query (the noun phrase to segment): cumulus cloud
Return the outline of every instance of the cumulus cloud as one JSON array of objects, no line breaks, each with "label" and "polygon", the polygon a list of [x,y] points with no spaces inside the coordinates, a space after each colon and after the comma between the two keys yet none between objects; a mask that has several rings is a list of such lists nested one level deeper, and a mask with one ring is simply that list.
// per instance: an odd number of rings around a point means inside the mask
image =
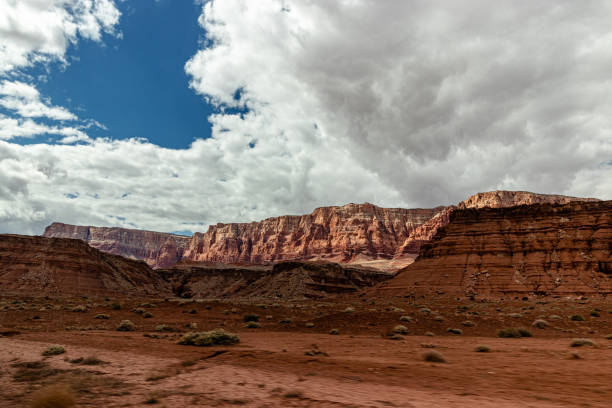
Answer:
[{"label": "cumulus cloud", "polygon": [[0,3],[0,73],[5,73],[37,63],[53,61],[65,62],[65,54],[69,44],[76,43],[79,37],[96,41],[100,40],[103,32],[113,34],[120,15],[112,0],[5,0]]},{"label": "cumulus cloud", "polygon": [[32,85],[24,83],[20,81],[9,81],[5,80],[0,85],[0,106],[13,111],[18,115],[22,117],[44,117],[56,120],[72,120],[77,119],[77,116],[65,108],[56,106],[51,106],[48,101],[42,101],[38,90]]},{"label": "cumulus cloud", "polygon": [[207,225],[219,221],[249,221],[280,214],[309,212],[316,206],[368,201],[381,205],[412,207],[455,203],[476,192],[494,189],[517,189],[612,198],[612,82],[608,79],[612,68],[612,5],[605,1],[533,1],[527,2],[471,0],[454,3],[440,0],[402,1],[346,0],[338,1],[223,0],[206,2],[199,20],[207,38],[185,66],[192,89],[220,108],[210,119],[213,137],[179,150],[161,148],[144,140],[93,140],[81,145],[19,145],[0,140],[0,223],[6,231],[40,233],[45,225],[54,220],[81,224],[114,225],[160,230],[205,230]]}]

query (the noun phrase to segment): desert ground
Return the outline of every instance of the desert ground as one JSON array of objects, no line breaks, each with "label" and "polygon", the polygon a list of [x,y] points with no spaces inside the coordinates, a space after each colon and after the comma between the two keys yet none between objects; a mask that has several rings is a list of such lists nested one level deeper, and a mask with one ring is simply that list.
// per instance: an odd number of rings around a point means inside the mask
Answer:
[{"label": "desert ground", "polygon": [[[612,401],[612,306],[604,297],[473,301],[467,299],[346,297],[323,301],[307,300],[288,302],[151,299],[32,297],[4,295],[0,299],[0,407],[24,407],[55,386],[64,387],[74,396],[77,406],[118,407],[156,406],[161,407],[231,406],[266,407],[449,407],[493,406],[498,407],[609,407]],[[240,336],[239,344],[204,347],[178,344],[184,333],[205,331],[220,328]],[[524,328],[531,337],[499,338],[498,331],[505,328]],[[438,352],[445,362],[425,362],[424,353]],[[116,330],[124,319],[133,322],[133,331]],[[42,356],[46,349],[61,345],[60,354]],[[538,320],[541,328],[532,325]]]}]

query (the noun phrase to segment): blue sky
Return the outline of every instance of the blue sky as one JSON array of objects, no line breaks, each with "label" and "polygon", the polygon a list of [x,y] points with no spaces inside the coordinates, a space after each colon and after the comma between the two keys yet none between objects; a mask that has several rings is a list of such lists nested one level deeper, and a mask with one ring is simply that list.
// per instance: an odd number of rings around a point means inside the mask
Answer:
[{"label": "blue sky", "polygon": [[[39,92],[51,98],[52,104],[63,106],[76,113],[80,117],[94,119],[104,125],[108,130],[91,127],[87,133],[92,137],[110,137],[116,139],[138,137],[145,138],[160,146],[174,148],[186,148],[196,138],[210,138],[210,125],[207,119],[214,108],[204,102],[204,98],[188,87],[189,79],[184,70],[184,64],[192,56],[204,34],[197,22],[202,6],[187,0],[142,0],[116,3],[122,15],[116,29],[122,33],[121,37],[105,36],[103,44],[91,41],[81,41],[68,49],[67,58],[71,63],[64,68],[58,63],[48,67],[36,66],[24,72],[36,76],[49,70],[48,79],[38,83]],[[40,136],[32,139],[21,139],[25,143],[35,143],[49,138]]]},{"label": "blue sky", "polygon": [[483,0],[408,2],[404,0],[375,1],[243,0],[0,0],[0,232],[40,233],[53,221],[82,225],[119,226],[161,231],[203,231],[216,222],[249,222],[280,215],[310,213],[315,207],[367,202],[386,207],[421,208],[458,203],[474,193],[499,189],[612,198],[612,25],[612,1],[557,0],[552,8],[549,0],[487,2]]}]

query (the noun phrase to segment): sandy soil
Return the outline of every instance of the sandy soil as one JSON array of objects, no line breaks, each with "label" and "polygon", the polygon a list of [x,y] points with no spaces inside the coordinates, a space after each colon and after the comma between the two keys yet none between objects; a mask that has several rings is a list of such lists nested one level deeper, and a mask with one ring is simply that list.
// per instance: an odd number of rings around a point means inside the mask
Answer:
[{"label": "sandy soil", "polygon": [[[603,337],[612,332],[612,305],[607,300],[541,300],[481,303],[467,301],[394,299],[391,306],[389,300],[340,299],[325,303],[308,301],[280,304],[202,302],[184,303],[151,299],[121,300],[122,310],[112,309],[113,299],[58,299],[1,297],[0,308],[0,407],[27,407],[34,391],[49,384],[67,383],[74,391],[79,406],[120,407],[154,406],[177,407],[215,406],[292,407],[609,407],[612,400],[612,341]],[[240,334],[240,345],[218,347],[195,347],[176,344],[188,324],[195,323],[200,331],[218,327]],[[496,330],[503,327],[528,327],[534,337],[517,339],[496,338]],[[433,348],[445,357],[448,363],[429,363],[422,360],[422,353]],[[261,329],[245,329],[242,317],[249,312],[260,316]],[[396,324],[405,325],[409,333],[400,341],[386,338]],[[117,332],[114,327],[124,318],[135,322],[136,332]],[[49,357],[40,356],[49,345],[63,345],[67,353]],[[569,344],[575,337],[588,337],[598,345],[574,348]],[[550,323],[546,330],[529,327],[537,317]],[[77,359],[92,356],[102,361],[92,365],[80,364]],[[161,323],[173,328],[174,332],[156,332],[153,328]],[[491,347],[488,353],[476,353],[473,348],[480,343]],[[150,319],[133,311],[140,307],[154,314]],[[87,312],[72,312],[73,306],[90,304]],[[449,334],[446,328],[461,328],[463,335]],[[573,321],[567,317],[579,313],[586,321]],[[400,316],[412,316],[412,322],[399,321]],[[338,328],[340,335],[329,335],[330,328]],[[98,314],[108,314],[110,319],[95,319]],[[292,323],[279,323],[284,318],[292,318]],[[309,355],[314,350],[328,354]],[[424,336],[428,330],[437,335]],[[462,325],[469,320],[474,326]]]}]

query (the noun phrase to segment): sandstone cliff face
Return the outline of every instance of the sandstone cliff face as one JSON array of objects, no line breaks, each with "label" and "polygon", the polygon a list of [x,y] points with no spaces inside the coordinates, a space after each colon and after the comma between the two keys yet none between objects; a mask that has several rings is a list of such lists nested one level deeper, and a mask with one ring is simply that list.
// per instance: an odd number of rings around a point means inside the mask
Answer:
[{"label": "sandstone cliff face", "polygon": [[299,259],[303,260],[322,259],[338,262],[357,262],[361,260],[390,259],[396,255],[397,249],[409,236],[413,230],[445,208],[441,207],[430,209],[399,209],[383,208],[367,204],[351,204],[340,207],[324,207],[316,209],[312,214],[300,216],[287,216],[271,218],[259,222],[228,224],[219,224],[210,227],[206,233],[195,233],[183,259],[199,262],[247,263],[258,264],[282,260]]},{"label": "sandstone cliff face", "polygon": [[499,190],[475,194],[466,200],[458,204],[457,208],[483,208],[487,207],[494,208],[498,208],[545,203],[554,204],[565,204],[574,201],[580,201],[595,202],[600,200],[593,198],[583,198],[559,195],[541,194],[523,191],[508,191]]},{"label": "sandstone cliff face", "polygon": [[450,216],[450,222],[438,231],[432,241],[424,245],[416,262],[400,271],[395,278],[381,285],[379,293],[411,294],[444,293],[454,295],[483,297],[516,296],[534,294],[547,295],[612,293],[612,201],[571,202],[567,204],[544,204],[504,208],[456,209]]},{"label": "sandstone cliff face", "polygon": [[77,226],[59,223],[53,223],[45,229],[43,237],[73,238],[83,240],[93,247],[102,251],[129,258],[144,260],[150,267],[160,268],[172,265],[181,259],[191,238],[172,234],[149,231],[117,228],[82,226]]},{"label": "sandstone cliff face", "polygon": [[162,296],[170,294],[169,285],[145,263],[102,252],[89,246],[81,240],[60,238],[52,238],[12,235],[0,235],[0,291],[5,292],[17,291],[38,294],[107,295],[151,295]]},{"label": "sandstone cliff face", "polygon": [[144,260],[153,268],[166,268],[181,260],[196,262],[215,262],[239,264],[262,264],[287,260],[326,260],[336,262],[359,264],[389,271],[396,270],[409,264],[416,258],[422,244],[430,241],[438,229],[446,225],[452,212],[458,208],[507,207],[524,204],[547,203],[564,203],[576,200],[595,200],[555,195],[548,195],[525,192],[495,191],[475,195],[455,206],[438,207],[431,209],[405,209],[383,208],[368,204],[350,204],[339,207],[322,207],[307,215],[274,217],[258,222],[211,225],[206,233],[196,233],[192,238],[163,233],[119,228],[85,227],[55,223],[46,228],[44,237],[80,238],[99,250],[131,258]]},{"label": "sandstone cliff face", "polygon": [[283,299],[320,298],[336,294],[355,292],[362,288],[374,285],[392,277],[394,275],[374,270],[327,262],[310,262],[286,261],[270,266],[235,266],[220,264],[178,264],[173,268],[159,271],[172,284],[172,289],[177,296],[188,298],[248,298]]}]

